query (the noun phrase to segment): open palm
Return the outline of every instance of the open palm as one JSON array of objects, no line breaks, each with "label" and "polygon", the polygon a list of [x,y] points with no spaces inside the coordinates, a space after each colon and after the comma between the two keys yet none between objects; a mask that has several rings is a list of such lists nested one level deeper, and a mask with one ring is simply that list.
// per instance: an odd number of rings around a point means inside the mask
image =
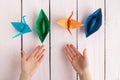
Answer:
[{"label": "open palm", "polygon": [[22,52],[22,56],[21,63],[22,72],[30,76],[31,76],[35,73],[41,62],[44,56],[45,50],[43,46],[39,46],[37,47],[36,47],[28,58],[27,59],[26,54],[23,50]]},{"label": "open palm", "polygon": [[73,67],[76,71],[78,73],[79,73],[81,76],[84,70],[88,65],[88,63],[86,53],[86,49],[84,49],[83,54],[83,55],[73,46],[75,45],[70,44],[69,46],[69,44],[65,47],[66,55],[68,59],[71,63]]}]

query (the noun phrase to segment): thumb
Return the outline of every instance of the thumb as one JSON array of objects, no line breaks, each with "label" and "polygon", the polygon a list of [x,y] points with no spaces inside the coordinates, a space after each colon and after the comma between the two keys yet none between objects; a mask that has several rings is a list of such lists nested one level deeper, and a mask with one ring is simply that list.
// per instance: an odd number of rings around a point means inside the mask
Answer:
[{"label": "thumb", "polygon": [[83,52],[83,54],[84,58],[88,58],[87,57],[86,47]]},{"label": "thumb", "polygon": [[21,58],[22,60],[26,60],[26,55],[25,51],[22,51],[21,54]]}]

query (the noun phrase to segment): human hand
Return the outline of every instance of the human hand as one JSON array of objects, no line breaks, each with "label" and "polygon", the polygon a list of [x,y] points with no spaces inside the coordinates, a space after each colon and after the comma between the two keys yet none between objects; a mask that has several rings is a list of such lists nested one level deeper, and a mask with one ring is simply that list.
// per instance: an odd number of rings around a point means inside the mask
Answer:
[{"label": "human hand", "polygon": [[65,48],[66,55],[68,59],[71,63],[76,72],[81,76],[83,75],[85,70],[88,68],[88,59],[86,53],[86,48],[85,50],[84,48],[83,55],[74,47],[75,46],[71,44],[67,44]]},{"label": "human hand", "polygon": [[38,68],[40,64],[43,59],[45,51],[43,44],[42,46],[37,46],[30,55],[31,56],[26,57],[26,53],[23,51],[22,50],[21,57],[21,70],[22,72],[21,73],[20,80],[30,80],[31,78],[34,74]]}]

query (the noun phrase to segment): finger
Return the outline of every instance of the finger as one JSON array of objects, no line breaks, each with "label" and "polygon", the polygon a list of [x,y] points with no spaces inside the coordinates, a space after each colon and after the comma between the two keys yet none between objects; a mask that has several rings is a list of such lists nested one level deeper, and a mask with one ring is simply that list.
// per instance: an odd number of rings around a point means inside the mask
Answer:
[{"label": "finger", "polygon": [[33,51],[29,57],[27,58],[29,59],[33,57],[34,57],[34,56],[39,50],[40,46],[37,46]]},{"label": "finger", "polygon": [[66,56],[69,61],[72,62],[72,59],[68,53],[66,53]]},{"label": "finger", "polygon": [[77,55],[76,51],[74,51],[74,50],[71,44],[68,46],[71,51],[72,55],[75,56]]},{"label": "finger", "polygon": [[44,53],[45,55],[45,49],[43,49],[41,53],[38,55],[36,59],[39,60]]},{"label": "finger", "polygon": [[67,55],[68,53],[72,60],[73,56],[71,53],[71,52],[67,46],[65,48],[65,53],[66,51]]},{"label": "finger", "polygon": [[22,51],[21,54],[21,58],[22,60],[26,60],[26,55],[25,51]]},{"label": "finger", "polygon": [[72,49],[73,49],[76,54],[76,55],[80,55],[80,57],[82,57],[81,53],[77,50],[73,44],[70,45]]},{"label": "finger", "polygon": [[36,65],[39,66],[40,66],[41,63],[44,57],[44,53],[38,61],[36,61]]},{"label": "finger", "polygon": [[41,47],[40,45],[39,51],[33,56],[36,58],[39,56],[44,49],[44,48],[43,44]]},{"label": "finger", "polygon": [[67,44],[67,46],[72,56],[73,57],[77,56],[76,55],[73,49],[72,50],[69,44]]},{"label": "finger", "polygon": [[83,52],[84,59],[85,57],[87,60],[87,56],[86,47]]},{"label": "finger", "polygon": [[38,63],[39,65],[41,63],[44,57],[44,54],[39,58]]}]

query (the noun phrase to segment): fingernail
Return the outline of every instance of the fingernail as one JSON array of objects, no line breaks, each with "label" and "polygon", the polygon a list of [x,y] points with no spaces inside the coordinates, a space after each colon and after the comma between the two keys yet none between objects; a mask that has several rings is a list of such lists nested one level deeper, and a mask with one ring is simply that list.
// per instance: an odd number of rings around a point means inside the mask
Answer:
[{"label": "fingernail", "polygon": [[73,46],[71,43],[70,46]]},{"label": "fingernail", "polygon": [[45,46],[43,44],[42,48],[45,49]]},{"label": "fingernail", "polygon": [[41,45],[36,46],[39,48],[40,46]]},{"label": "fingernail", "polygon": [[86,48],[84,50],[86,53]]},{"label": "fingernail", "polygon": [[69,46],[69,44],[65,45],[68,46]]}]

